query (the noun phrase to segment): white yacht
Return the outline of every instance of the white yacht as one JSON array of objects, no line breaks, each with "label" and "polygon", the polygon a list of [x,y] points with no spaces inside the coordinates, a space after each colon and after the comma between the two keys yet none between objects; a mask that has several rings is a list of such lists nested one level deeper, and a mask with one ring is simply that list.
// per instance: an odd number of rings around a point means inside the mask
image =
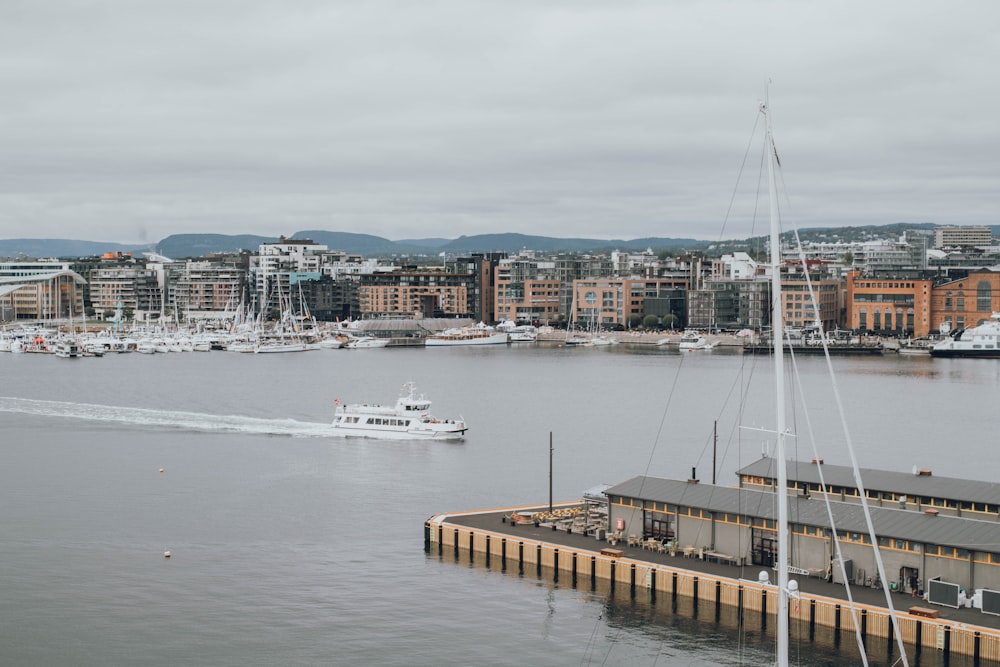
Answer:
[{"label": "white yacht", "polygon": [[359,404],[342,404],[337,400],[332,426],[334,433],[338,435],[387,439],[463,439],[467,426],[463,419],[438,419],[429,413],[431,401],[422,396],[417,396],[414,383],[410,382],[403,385],[401,393],[394,406]]},{"label": "white yacht", "polygon": [[475,345],[507,344],[509,340],[508,333],[500,331],[481,323],[475,327],[468,327],[447,329],[440,333],[427,336],[425,342],[426,347],[442,346]]},{"label": "white yacht", "polygon": [[67,339],[58,341],[54,348],[54,352],[57,357],[66,358],[75,358],[83,356],[83,351],[77,340]]},{"label": "white yacht", "polygon": [[701,332],[693,331],[686,331],[680,339],[679,348],[682,351],[688,351],[706,349],[710,349],[714,346]]},{"label": "white yacht", "polygon": [[961,329],[954,332],[947,338],[933,345],[930,349],[931,356],[940,357],[1000,358],[1000,312],[993,312],[990,321],[968,329]]},{"label": "white yacht", "polygon": [[380,338],[372,336],[351,337],[351,338],[341,346],[345,349],[369,349],[386,347],[390,340],[386,338]]},{"label": "white yacht", "polygon": [[509,342],[513,343],[524,342],[536,342],[538,335],[538,328],[530,324],[525,324],[517,325],[514,321],[508,320],[496,326],[497,331],[507,333]]}]

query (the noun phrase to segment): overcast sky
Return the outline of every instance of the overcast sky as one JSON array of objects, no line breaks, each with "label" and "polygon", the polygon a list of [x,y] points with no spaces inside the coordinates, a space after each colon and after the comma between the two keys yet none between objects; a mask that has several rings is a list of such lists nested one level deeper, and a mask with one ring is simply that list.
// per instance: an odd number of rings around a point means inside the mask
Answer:
[{"label": "overcast sky", "polygon": [[742,179],[740,172],[768,78],[776,139],[787,188],[785,226],[888,224],[897,221],[1000,225],[1000,3],[907,1],[526,1],[143,0],[4,0],[0,8],[0,238],[69,238],[124,242],[157,241],[173,233],[287,234],[306,229],[368,233],[395,239],[505,232],[628,239],[649,236],[733,238],[763,231],[740,194],[724,226],[738,180],[748,193],[756,187],[760,141],[755,141]]}]

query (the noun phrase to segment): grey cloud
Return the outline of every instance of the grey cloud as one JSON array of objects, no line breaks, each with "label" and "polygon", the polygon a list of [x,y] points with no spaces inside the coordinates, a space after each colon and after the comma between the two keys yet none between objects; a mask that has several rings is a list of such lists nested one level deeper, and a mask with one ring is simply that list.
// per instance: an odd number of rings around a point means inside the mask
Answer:
[{"label": "grey cloud", "polygon": [[[796,225],[875,224],[909,220],[967,224],[997,224],[998,88],[992,84],[1000,8],[986,1],[947,6],[909,3],[537,2],[147,2],[96,0],[91,2],[5,3],[0,12],[0,83],[6,92],[0,123],[0,228],[5,236],[65,236],[67,228],[85,230],[88,237],[130,241],[192,231],[275,234],[311,227],[363,232],[395,238],[507,231],[604,237],[677,236],[718,237],[767,76],[775,77],[771,102]],[[736,237],[750,232],[749,209],[733,216],[724,233]]]}]

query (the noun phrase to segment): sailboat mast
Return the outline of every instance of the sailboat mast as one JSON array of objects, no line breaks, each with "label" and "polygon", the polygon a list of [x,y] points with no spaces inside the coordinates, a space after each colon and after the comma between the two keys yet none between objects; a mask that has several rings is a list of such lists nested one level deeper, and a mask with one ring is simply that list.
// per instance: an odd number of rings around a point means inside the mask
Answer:
[{"label": "sailboat mast", "polygon": [[775,495],[777,502],[778,554],[777,580],[778,596],[777,619],[777,653],[779,665],[787,664],[789,644],[788,562],[789,548],[787,476],[785,441],[786,437],[783,341],[783,311],[780,266],[780,244],[778,224],[778,205],[776,192],[775,165],[777,158],[773,140],[771,121],[768,105],[766,101],[762,108],[765,118],[766,133],[765,148],[767,153],[770,217],[770,242],[772,309],[772,353],[775,377],[776,423],[776,444],[775,453],[777,486]]}]

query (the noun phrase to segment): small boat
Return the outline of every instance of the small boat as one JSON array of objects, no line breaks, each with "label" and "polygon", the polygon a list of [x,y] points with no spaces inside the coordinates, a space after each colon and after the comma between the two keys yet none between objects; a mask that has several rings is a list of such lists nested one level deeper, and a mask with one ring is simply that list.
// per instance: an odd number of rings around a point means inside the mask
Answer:
[{"label": "small boat", "polygon": [[345,349],[365,349],[386,347],[390,340],[386,338],[380,338],[372,336],[362,336],[352,338],[341,346]]},{"label": "small boat", "polygon": [[512,329],[508,334],[510,343],[533,342],[537,342],[538,332],[537,328],[532,325],[520,325]]},{"label": "small boat", "polygon": [[990,321],[968,329],[958,329],[947,338],[931,346],[930,353],[932,357],[1000,358],[1000,312],[993,312]]},{"label": "small boat", "polygon": [[332,429],[336,435],[390,439],[462,439],[467,429],[464,419],[439,419],[429,414],[431,402],[423,396],[417,396],[414,382],[404,384],[394,407],[360,404],[343,405],[337,399]]},{"label": "small boat", "polygon": [[615,338],[608,336],[603,335],[600,335],[592,337],[591,342],[592,345],[597,346],[615,345],[619,343]]},{"label": "small boat", "polygon": [[62,340],[57,342],[54,348],[54,352],[57,357],[66,358],[75,358],[83,356],[84,352],[80,345],[74,340]]},{"label": "small boat", "polygon": [[924,356],[929,355],[931,347],[938,341],[927,337],[920,337],[901,341],[897,350],[898,354],[903,355],[917,355]]},{"label": "small boat", "polygon": [[513,343],[528,342],[536,342],[538,335],[538,330],[535,326],[528,324],[517,325],[515,321],[507,320],[496,326],[497,331],[501,331],[507,333],[509,342]]},{"label": "small boat", "polygon": [[715,343],[710,343],[706,337],[699,332],[691,330],[684,333],[680,339],[679,348],[682,351],[704,350],[713,348]]},{"label": "small boat", "polygon": [[303,342],[274,340],[261,341],[254,350],[255,353],[279,353],[302,352],[306,350],[306,346]]},{"label": "small boat", "polygon": [[318,344],[321,349],[340,349],[343,345],[343,341],[334,336],[330,336],[321,339]]},{"label": "small boat", "polygon": [[96,341],[89,341],[83,345],[84,356],[103,357],[109,348],[105,346],[102,342]]},{"label": "small boat", "polygon": [[574,336],[564,340],[564,345],[570,347],[590,347],[594,345],[593,341],[588,337]]}]

